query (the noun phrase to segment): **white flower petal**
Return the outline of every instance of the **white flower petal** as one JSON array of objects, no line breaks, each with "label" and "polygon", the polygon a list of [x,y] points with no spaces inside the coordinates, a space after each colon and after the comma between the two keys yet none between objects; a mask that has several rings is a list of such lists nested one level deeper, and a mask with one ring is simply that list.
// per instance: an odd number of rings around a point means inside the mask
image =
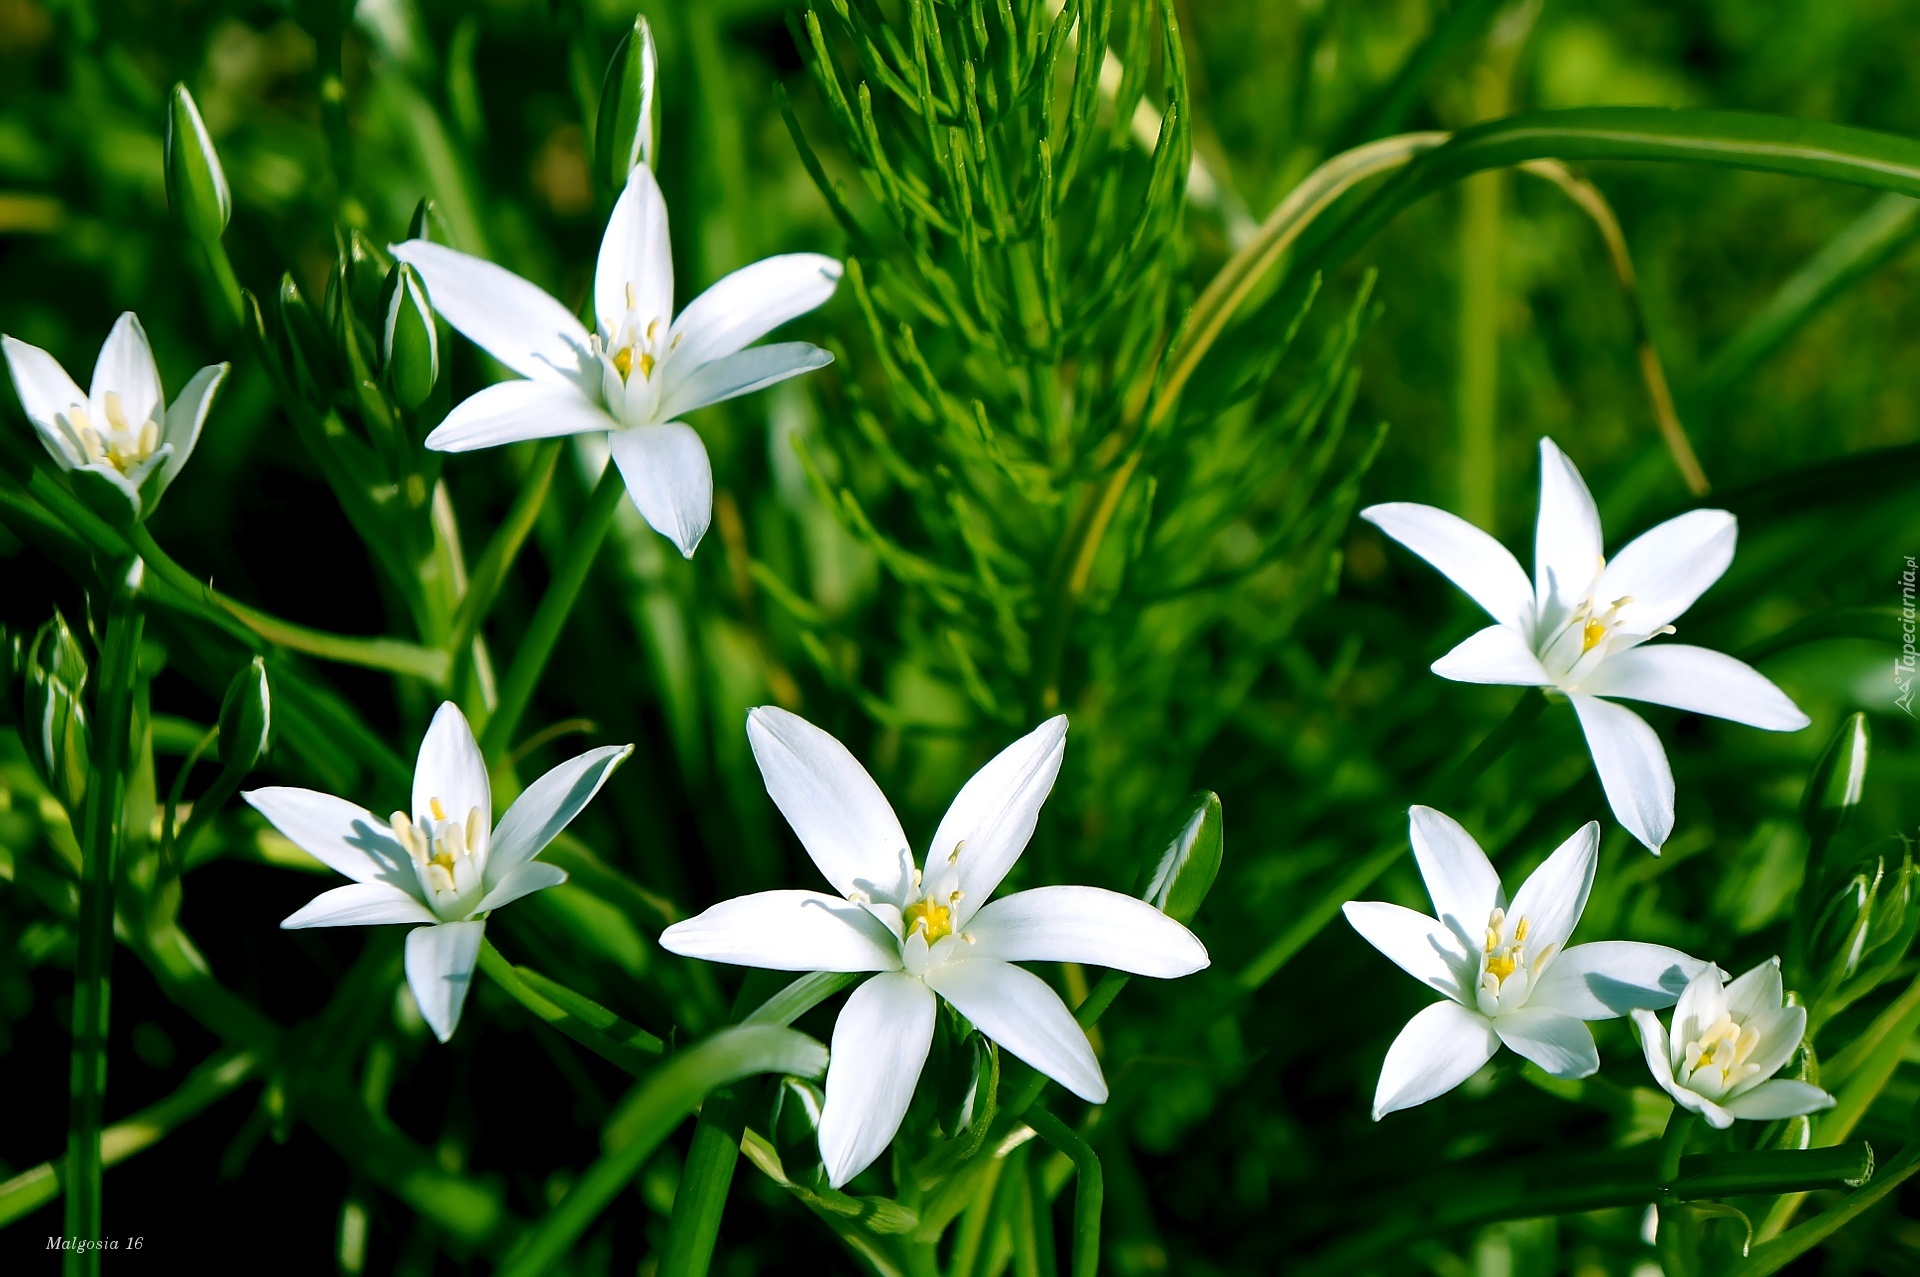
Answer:
[{"label": "white flower petal", "polygon": [[966,935],[972,939],[968,960],[1076,962],[1160,978],[1177,978],[1208,967],[1207,951],[1191,931],[1145,901],[1108,890],[1086,886],[1060,885],[1025,891],[989,903],[967,923]]},{"label": "white flower petal", "polygon": [[1589,822],[1563,842],[1529,877],[1515,894],[1508,915],[1515,920],[1526,919],[1529,928],[1526,943],[1530,954],[1563,948],[1584,910],[1595,875],[1599,837],[1599,823]]},{"label": "white flower petal", "polygon": [[900,970],[901,962],[897,938],[878,920],[857,904],[821,892],[798,890],[774,890],[745,895],[716,904],[695,917],[674,924],[661,933],[661,947],[683,956],[772,970],[858,972]]},{"label": "white flower petal", "polygon": [[1728,1011],[1723,982],[1724,974],[1709,964],[1690,981],[1677,1000],[1672,1019],[1671,1035],[1676,1051],[1701,1037],[1707,1028]]},{"label": "white flower petal", "polygon": [[1672,830],[1674,819],[1674,782],[1664,750],[1651,726],[1629,709],[1592,696],[1572,694],[1569,698],[1577,714],[1609,805],[1618,822],[1657,855]]},{"label": "white flower petal", "polygon": [[[412,795],[412,817],[418,823],[432,818],[465,822],[471,810],[478,807],[483,821],[491,830],[492,814],[490,782],[485,764],[469,724],[456,704],[450,701],[442,703],[422,741],[416,761]],[[431,805],[437,798],[445,815],[435,815]]]},{"label": "white flower petal", "polygon": [[1465,939],[1482,936],[1492,910],[1506,903],[1497,873],[1478,844],[1456,821],[1435,809],[1416,805],[1410,809],[1410,839],[1417,865],[1435,908],[1435,916]]},{"label": "white flower petal", "polygon": [[136,431],[149,419],[160,420],[164,412],[164,401],[159,374],[145,331],[134,312],[125,312],[118,318],[101,349],[95,366],[89,397],[89,411],[96,429],[105,429],[110,420],[106,396],[110,393],[117,396],[123,422]]},{"label": "white flower petal", "polygon": [[1535,604],[1532,586],[1513,554],[1487,533],[1447,511],[1425,505],[1401,502],[1376,505],[1360,512],[1362,517],[1427,561],[1478,603],[1495,621],[1529,635],[1535,623]]},{"label": "white flower petal", "polygon": [[1384,902],[1354,902],[1345,903],[1342,910],[1354,931],[1409,974],[1456,1002],[1466,1002],[1466,989],[1477,973],[1477,965],[1456,933],[1439,922],[1404,907]]},{"label": "white flower petal", "polygon": [[1549,438],[1540,439],[1541,483],[1536,533],[1534,590],[1543,616],[1551,609],[1555,617],[1564,617],[1584,601],[1604,562],[1602,533],[1597,509],[1585,482],[1571,461]]},{"label": "white flower petal", "polygon": [[1560,1078],[1584,1078],[1598,1071],[1599,1060],[1592,1032],[1582,1020],[1548,1008],[1529,1005],[1518,1010],[1494,1017],[1493,1027],[1503,1043],[1553,1076]]},{"label": "white flower petal", "polygon": [[698,434],[684,423],[627,427],[610,435],[612,456],[619,468],[631,499],[650,526],[675,544],[684,557],[691,558],[711,521],[713,483],[709,456]]},{"label": "white flower petal", "polygon": [[537,856],[595,796],[613,770],[632,753],[632,745],[597,747],[556,766],[527,787],[508,809],[493,832],[485,868],[488,883],[499,883],[507,874]]},{"label": "white flower petal", "polygon": [[1619,611],[1619,626],[1629,633],[1651,633],[1678,617],[1725,572],[1732,559],[1737,538],[1737,523],[1733,515],[1723,510],[1695,510],[1648,530],[1622,549],[1607,566],[1594,588],[1596,606],[1605,609],[1624,597],[1632,600]]},{"label": "white flower petal", "polygon": [[818,1129],[820,1152],[831,1187],[840,1188],[882,1154],[898,1130],[916,1088],[932,1039],[936,1008],[935,996],[922,981],[900,973],[878,974],[855,989],[836,1020],[825,1087],[825,1103]]},{"label": "white flower petal", "polygon": [[927,876],[934,876],[942,862],[955,864],[962,896],[954,907],[954,928],[961,928],[988,900],[1025,849],[1062,764],[1068,721],[1065,715],[1055,716],[1004,749],[970,778],[952,802],[936,830],[927,855]]},{"label": "white flower petal", "polygon": [[411,895],[419,891],[417,875],[407,852],[393,837],[388,824],[357,805],[329,795],[294,787],[268,787],[242,793],[242,797],[292,842],[330,868],[360,883],[378,882],[397,887]]},{"label": "white flower petal", "polygon": [[1500,1041],[1487,1017],[1449,1000],[1425,1008],[1411,1019],[1387,1050],[1372,1109],[1376,1122],[1389,1113],[1413,1107],[1454,1089],[1478,1071],[1497,1051]]},{"label": "white flower petal", "polygon": [[[775,383],[831,364],[833,356],[825,350],[806,342],[783,342],[748,348],[698,366],[689,365],[679,360],[669,361],[666,375],[671,378],[663,393],[656,415],[661,418],[674,418],[699,408],[756,391]],[[681,367],[693,368],[688,374],[676,375]]]},{"label": "white flower petal", "polygon": [[410,893],[384,882],[370,881],[353,883],[324,892],[281,923],[282,929],[399,923],[437,923],[437,917]]},{"label": "white flower petal", "polygon": [[169,485],[191,455],[196,445],[213,399],[231,368],[227,363],[202,368],[187,384],[166,411],[162,435],[163,445],[171,445],[172,451],[161,472],[161,488]]},{"label": "white flower petal", "polygon": [[1823,1089],[1803,1081],[1776,1079],[1764,1083],[1726,1102],[1725,1108],[1737,1118],[1749,1120],[1770,1120],[1807,1114],[1835,1107],[1835,1098]]},{"label": "white flower petal", "polygon": [[519,865],[496,879],[493,885],[474,908],[473,913],[483,913],[498,908],[537,891],[562,884],[567,880],[567,873],[556,866],[542,862],[534,861]]},{"label": "white flower petal", "polygon": [[748,737],[769,794],[822,874],[842,896],[859,891],[877,901],[904,905],[911,885],[912,859],[897,817],[872,778],[840,741],[800,717],[777,707],[761,706],[748,712]]},{"label": "white flower petal", "polygon": [[426,447],[441,452],[462,452],[527,440],[618,429],[618,423],[575,386],[530,380],[510,380],[484,388],[455,406],[427,437]]},{"label": "white flower petal", "polygon": [[1673,1073],[1668,1032],[1651,1009],[1637,1008],[1629,1013],[1642,1045],[1644,1057],[1654,1080],[1662,1089],[1677,1097],[1678,1091]]},{"label": "white flower petal", "polygon": [[832,295],[844,269],[839,261],[818,254],[798,253],[770,257],[730,273],[693,300],[673,322],[671,359],[691,368],[731,355],[786,322],[825,303]]},{"label": "white flower petal", "polygon": [[1752,968],[1726,985],[1725,994],[1729,1013],[1738,1019],[1745,1020],[1766,1012],[1780,1009],[1784,1002],[1784,987],[1781,971],[1780,959],[1776,956]]},{"label": "white flower petal", "polygon": [[1002,962],[975,960],[969,956],[928,967],[924,980],[992,1041],[1089,1103],[1100,1104],[1108,1099],[1108,1089],[1086,1035],[1057,993],[1043,980],[1022,968]]},{"label": "white flower petal", "polygon": [[0,336],[0,348],[4,353],[15,389],[25,412],[48,451],[65,470],[84,464],[86,458],[55,420],[77,407],[87,407],[88,398],[52,355],[41,349],[9,336]]},{"label": "white flower petal", "polygon": [[574,386],[590,395],[599,384],[599,362],[589,353],[588,332],[565,306],[537,286],[493,263],[421,239],[389,246],[394,258],[412,265],[421,276],[434,309],[455,328],[511,370],[536,381]]},{"label": "white flower petal", "polygon": [[1745,1020],[1745,1027],[1756,1031],[1759,1039],[1746,1062],[1754,1068],[1754,1082],[1738,1090],[1751,1089],[1761,1079],[1770,1077],[1787,1063],[1804,1039],[1807,1014],[1806,1008],[1799,1006],[1787,1006],[1759,1012]]},{"label": "white flower petal", "polygon": [[1504,625],[1496,624],[1477,631],[1432,664],[1432,672],[1444,678],[1467,683],[1536,686],[1552,685],[1553,680],[1520,633]]},{"label": "white flower petal", "polygon": [[1750,666],[1730,656],[1702,647],[1665,642],[1635,647],[1606,658],[1579,684],[1581,693],[1655,703],[1775,731],[1795,731],[1807,726],[1811,720],[1774,684]]},{"label": "white flower petal", "polygon": [[405,947],[406,977],[424,1019],[442,1043],[449,1040],[456,1027],[472,981],[472,975],[484,934],[484,921],[464,921],[421,927],[408,934]]},{"label": "white flower petal", "polygon": [[630,172],[606,228],[597,262],[594,293],[595,309],[603,337],[617,337],[630,309],[642,326],[656,320],[664,328],[671,323],[674,285],[667,209],[654,174],[645,163],[636,165]]},{"label": "white flower petal", "polygon": [[1583,1020],[1598,1020],[1618,1017],[1636,1009],[1657,1009],[1672,1006],[1688,982],[1708,964],[1667,946],[1627,941],[1607,941],[1572,946],[1554,958],[1528,993],[1527,1006],[1552,1008]]}]

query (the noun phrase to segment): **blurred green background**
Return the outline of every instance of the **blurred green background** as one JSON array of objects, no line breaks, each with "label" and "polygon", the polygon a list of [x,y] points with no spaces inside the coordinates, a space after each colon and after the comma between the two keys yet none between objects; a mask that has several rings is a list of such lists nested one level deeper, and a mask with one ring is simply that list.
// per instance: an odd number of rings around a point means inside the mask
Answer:
[{"label": "blurred green background", "polygon": [[[1583,166],[1617,213],[1639,279],[1636,315],[1591,219],[1529,173],[1488,174],[1413,207],[1328,280],[1258,400],[1205,416],[1206,364],[1160,490],[1065,636],[1059,703],[1073,719],[1066,765],[1019,881],[1139,886],[1193,789],[1218,791],[1226,811],[1226,867],[1196,925],[1215,966],[1179,987],[1130,986],[1099,1032],[1116,1100],[1089,1128],[1107,1172],[1106,1267],[1115,1272],[1624,1273],[1656,1261],[1633,1208],[1479,1227],[1389,1229],[1482,1176],[1537,1182],[1565,1154],[1655,1137],[1665,1113],[1626,1028],[1599,1025],[1603,1073],[1568,1096],[1522,1077],[1510,1054],[1461,1091],[1375,1127],[1367,1108],[1383,1050],[1423,997],[1319,905],[1514,703],[1514,690],[1442,683],[1425,667],[1483,621],[1444,580],[1345,515],[1357,501],[1424,500],[1478,519],[1529,560],[1539,436],[1552,435],[1585,473],[1613,546],[1696,501],[1661,440],[1636,344],[1642,322],[1717,503],[1742,518],[1734,568],[1681,622],[1683,639],[1754,658],[1815,720],[1788,737],[1656,709],[1680,789],[1676,836],[1655,861],[1613,825],[1564,706],[1449,809],[1487,846],[1510,883],[1588,818],[1605,826],[1600,876],[1579,937],[1656,939],[1740,970],[1783,949],[1808,850],[1797,809],[1813,760],[1848,712],[1868,711],[1875,745],[1863,800],[1833,855],[1849,862],[1920,822],[1912,718],[1894,705],[1899,573],[1920,545],[1912,514],[1920,465],[1914,201],[1811,180],[1669,164]],[[227,246],[242,284],[270,299],[285,271],[310,299],[325,294],[339,223],[398,240],[420,198],[434,198],[452,239],[579,303],[605,213],[589,167],[599,81],[632,4],[364,0],[344,23],[330,5],[0,0],[0,328],[84,370],[120,310],[140,312],[171,390],[206,362],[236,368],[152,533],[178,562],[238,600],[327,631],[408,634],[408,624],[165,207],[165,93],[180,80],[195,93],[234,191]],[[574,829],[619,881],[583,877],[501,915],[500,947],[663,1035],[699,1036],[725,1019],[737,974],[695,970],[653,947],[661,923],[747,889],[818,885],[754,772],[741,723],[749,705],[787,703],[849,742],[923,841],[969,771],[1049,708],[1021,645],[1045,643],[1044,562],[1098,439],[1091,426],[998,510],[993,552],[933,526],[903,477],[962,464],[903,404],[851,286],[792,330],[838,354],[827,373],[697,414],[719,487],[714,531],[685,564],[625,509],[527,720],[529,769],[590,742],[638,741],[637,754]],[[325,1063],[448,1173],[481,1185],[516,1218],[537,1218],[590,1159],[624,1081],[483,984],[449,1048],[389,1011],[398,934],[277,930],[322,881],[278,865],[251,818],[230,811],[186,884],[182,918],[223,982],[308,1042],[344,1035]],[[1451,129],[1523,109],[1624,104],[1735,108],[1910,134],[1920,128],[1920,15],[1897,3],[1539,3],[1502,9],[1485,11],[1410,94],[1399,127]],[[1450,13],[1427,1],[1179,0],[1195,153],[1222,195],[1189,201],[1135,304],[1176,318],[1246,231],[1321,159],[1365,136],[1381,91]],[[302,1271],[480,1271],[490,1252],[328,1148],[284,1061],[107,1178],[107,1221],[165,1263],[213,1247]],[[853,252],[781,119],[778,90],[863,219],[882,220],[842,151],[783,4],[716,0],[647,7],[660,50],[661,160],[681,301],[734,267],[781,250]],[[58,1153],[63,1138],[70,948],[53,814],[12,737],[0,751],[0,1180]],[[216,1043],[123,953],[117,958],[109,1119],[166,1096]],[[859,1270],[829,1230],[771,1181],[741,1166],[715,1269],[732,1274]],[[152,687],[163,788],[244,655],[229,639],[178,620],[154,635],[167,663]],[[87,614],[83,577],[0,511],[0,620],[13,632]],[[684,1132],[588,1236],[569,1272],[644,1272],[672,1204]],[[510,653],[591,482],[570,452],[487,634]],[[1897,1194],[1833,1240],[1810,1271],[1920,1271],[1920,1228]],[[512,450],[452,460],[443,469],[471,562],[512,500],[528,458]],[[438,695],[370,671],[307,663],[406,758]],[[266,774],[384,802],[378,768],[281,742]],[[1752,326],[1811,262],[1862,241],[1822,300],[1766,331]],[[1005,558],[1007,614],[938,602],[941,579],[890,550],[966,577]],[[1859,1129],[1885,1155],[1904,1140],[1920,1074],[1904,1062]],[[991,400],[998,382],[949,330],[926,339],[943,386]],[[456,399],[499,375],[469,344],[449,337],[443,368]],[[10,474],[44,461],[12,396],[0,396]],[[0,1253],[36,1265],[57,1205],[0,1233]],[[350,1031],[326,1016],[346,971],[378,987]],[[1358,894],[1423,903],[1409,857]],[[351,145],[329,147],[322,84],[338,73]],[[1834,1024],[1835,1048],[1893,998],[1898,980]],[[1244,465],[1249,490],[1180,530]],[[863,537],[834,499],[853,492],[882,538]],[[1102,328],[1085,343],[1124,364],[1124,339]],[[1235,349],[1278,348],[1278,332],[1246,327]],[[1331,406],[1307,411],[1289,398],[1319,386]],[[1144,153],[1108,157],[1140,182]],[[1074,998],[1086,976],[1048,972]]]}]

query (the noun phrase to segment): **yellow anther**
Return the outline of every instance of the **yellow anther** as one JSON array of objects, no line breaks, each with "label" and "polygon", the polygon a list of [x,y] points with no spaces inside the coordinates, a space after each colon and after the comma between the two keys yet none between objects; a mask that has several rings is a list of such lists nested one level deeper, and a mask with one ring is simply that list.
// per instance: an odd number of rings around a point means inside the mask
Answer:
[{"label": "yellow anther", "polygon": [[434,820],[443,821],[448,819],[440,799],[436,797],[429,800],[429,807]]},{"label": "yellow anther", "polygon": [[908,935],[918,929],[929,944],[952,933],[952,910],[929,900],[924,899],[906,908],[903,916],[908,925]]},{"label": "yellow anther", "polygon": [[1524,942],[1528,933],[1529,919],[1521,918],[1516,925],[1514,933],[1514,941],[1516,945]]},{"label": "yellow anther", "polygon": [[967,839],[960,839],[955,845],[948,858],[950,864],[956,863],[966,845]]},{"label": "yellow anther", "polygon": [[626,308],[630,311],[636,308],[636,297],[634,285],[630,282],[625,285],[624,293],[625,293]]},{"label": "yellow anther", "polygon": [[612,358],[613,364],[623,380],[630,376],[633,353],[632,347],[625,347],[615,353]]},{"label": "yellow anther", "polygon": [[1516,970],[1517,963],[1510,949],[1487,959],[1486,972],[1502,982]]},{"label": "yellow anther", "polygon": [[645,331],[645,339],[651,345],[655,340],[660,320],[656,318],[649,321]]},{"label": "yellow anther", "polygon": [[1582,640],[1582,654],[1591,650],[1606,638],[1607,632],[1607,626],[1599,620],[1595,619],[1587,621],[1583,629]]},{"label": "yellow anther", "polygon": [[643,379],[649,379],[656,365],[655,357],[649,353],[643,352],[640,356],[640,363]]}]

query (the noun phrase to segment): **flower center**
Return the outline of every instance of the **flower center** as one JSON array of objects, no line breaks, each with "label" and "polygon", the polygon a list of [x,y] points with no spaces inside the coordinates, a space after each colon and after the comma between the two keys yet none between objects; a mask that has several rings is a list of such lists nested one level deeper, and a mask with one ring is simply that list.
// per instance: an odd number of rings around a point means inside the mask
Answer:
[{"label": "flower center", "polygon": [[1476,991],[1476,999],[1482,1012],[1489,1015],[1497,1014],[1501,1009],[1512,1010],[1523,1004],[1532,983],[1553,953],[1553,945],[1530,951],[1528,945],[1529,920],[1523,917],[1510,922],[1503,909],[1495,908],[1490,914],[1484,935],[1480,977]]},{"label": "flower center", "polygon": [[159,444],[159,422],[149,419],[135,426],[127,421],[122,399],[117,392],[107,392],[103,397],[104,429],[96,428],[84,406],[74,404],[66,414],[68,424],[89,462],[107,461],[124,475],[128,475],[149,459]]},{"label": "flower center", "polygon": [[643,381],[649,381],[662,359],[678,344],[681,335],[675,335],[665,351],[657,350],[662,320],[656,316],[642,322],[636,314],[636,299],[634,287],[630,283],[626,290],[627,314],[615,332],[607,338],[608,359],[623,384],[630,381],[637,367]]},{"label": "flower center", "polygon": [[942,905],[931,899],[923,899],[907,907],[903,913],[908,935],[919,929],[928,945],[952,933],[952,905],[959,897],[960,893],[956,891],[951,895],[948,905]]},{"label": "flower center", "polygon": [[464,822],[448,818],[441,800],[436,797],[429,801],[430,818],[416,823],[405,812],[395,811],[389,819],[394,836],[409,853],[424,886],[436,904],[450,904],[473,889],[481,878],[482,860],[489,831],[486,827],[487,817],[477,805],[470,810]]},{"label": "flower center", "polygon": [[1716,1098],[1758,1072],[1757,1066],[1748,1061],[1759,1042],[1759,1031],[1735,1021],[1729,1013],[1724,1012],[1696,1038],[1685,1045],[1683,1086]]}]

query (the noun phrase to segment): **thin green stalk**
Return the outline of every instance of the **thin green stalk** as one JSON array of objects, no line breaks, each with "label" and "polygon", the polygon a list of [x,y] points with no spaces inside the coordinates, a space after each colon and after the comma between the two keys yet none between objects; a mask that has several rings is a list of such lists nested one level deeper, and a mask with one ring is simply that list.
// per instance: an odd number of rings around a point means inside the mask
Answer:
[{"label": "thin green stalk", "polygon": [[658,1271],[660,1277],[703,1277],[708,1272],[740,1149],[740,1142],[745,1126],[745,1106],[731,1088],[711,1095],[702,1107],[674,1199],[665,1249]]},{"label": "thin green stalk", "polygon": [[1681,1159],[1687,1142],[1697,1121],[1697,1114],[1677,1104],[1673,1109],[1662,1137],[1659,1160],[1656,1172],[1656,1182],[1662,1186],[1672,1184],[1679,1176]]},{"label": "thin green stalk", "polygon": [[240,285],[224,245],[219,239],[200,243],[222,306],[221,325],[224,331],[237,330],[243,322],[244,312]]},{"label": "thin green stalk", "polygon": [[1730,1270],[1725,1277],[1769,1277],[1825,1240],[1861,1214],[1890,1195],[1920,1168],[1920,1140],[1914,1140],[1866,1186],[1858,1189],[1833,1208],[1781,1235],[1752,1248],[1745,1261]]},{"label": "thin green stalk", "polygon": [[490,940],[483,940],[478,966],[527,1009],[569,1037],[635,1076],[642,1076],[653,1071],[665,1046],[657,1036],[638,1028],[590,1000],[530,970],[514,966],[498,952]]},{"label": "thin green stalk", "polygon": [[527,629],[500,690],[499,703],[481,738],[482,754],[490,761],[504,756],[531,701],[532,696],[626,491],[618,468],[610,461],[594,488],[550,584]]},{"label": "thin green stalk", "polygon": [[1034,1104],[1025,1111],[1025,1120],[1045,1140],[1072,1160],[1077,1170],[1071,1277],[1097,1277],[1099,1267],[1100,1229],[1104,1189],[1103,1173],[1098,1155],[1078,1134],[1040,1105]]},{"label": "thin green stalk", "polygon": [[[101,1134],[107,1062],[106,1044],[114,911],[114,864],[120,839],[129,760],[132,708],[142,621],[135,594],[138,580],[116,581],[109,607],[99,678],[93,765],[83,809],[80,908],[76,940],[70,1116],[67,1161],[69,1184],[64,1225],[66,1236],[85,1243],[102,1237]],[[65,1252],[64,1271],[71,1277],[94,1277],[100,1270],[99,1250]]]}]

